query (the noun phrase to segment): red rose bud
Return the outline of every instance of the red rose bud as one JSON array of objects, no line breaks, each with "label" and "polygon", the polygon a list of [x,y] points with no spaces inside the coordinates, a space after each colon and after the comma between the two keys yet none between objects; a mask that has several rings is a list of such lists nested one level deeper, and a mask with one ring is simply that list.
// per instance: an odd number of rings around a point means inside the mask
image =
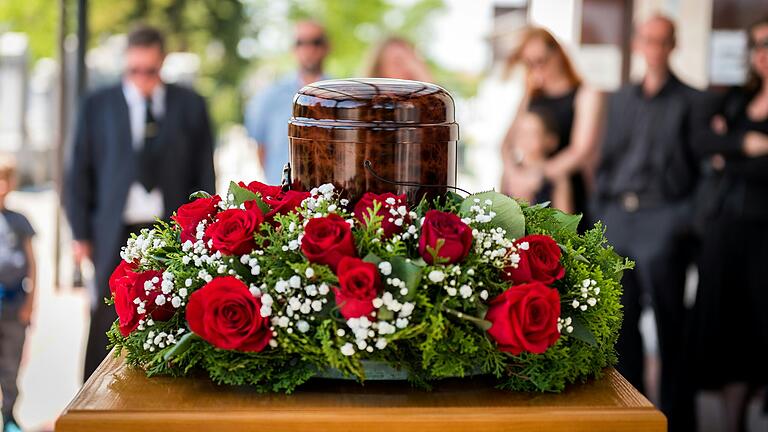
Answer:
[{"label": "red rose bud", "polygon": [[243,181],[239,183],[240,186],[254,193],[258,193],[262,201],[270,207],[270,211],[265,216],[266,221],[271,221],[276,214],[284,215],[294,211],[300,206],[304,199],[311,195],[307,192],[303,192],[291,190],[284,192],[281,186],[273,186],[264,184],[257,181],[254,181],[246,185]]},{"label": "red rose bud", "polygon": [[193,242],[196,241],[196,232],[198,224],[202,221],[208,219],[216,212],[218,203],[222,200],[219,196],[213,196],[209,198],[199,198],[178,208],[175,215],[171,218],[181,227],[181,242],[183,243],[189,240]]},{"label": "red rose bud", "polygon": [[218,214],[214,222],[206,228],[206,238],[212,239],[212,250],[219,251],[224,255],[242,255],[251,252],[255,247],[254,233],[259,229],[260,225],[265,221],[262,213],[257,205],[246,205],[246,209],[231,209],[225,210]]},{"label": "red rose bud", "polygon": [[[156,305],[156,298],[162,294],[159,287],[162,276],[162,272],[154,270],[137,273],[130,271],[123,276],[115,279],[114,287],[110,286],[114,291],[115,309],[118,315],[120,332],[123,336],[127,336],[137,328],[141,319],[146,319],[149,315],[153,320],[162,321],[170,319],[174,313],[173,308],[167,303],[161,306]],[[147,290],[145,286],[148,281],[152,281],[152,288]],[[114,274],[118,272],[119,265]],[[137,298],[140,303],[135,303]]]},{"label": "red rose bud", "polygon": [[559,339],[560,334],[557,328],[557,321],[560,315],[560,299],[558,291],[539,282],[534,282],[527,284],[513,286],[489,302],[489,308],[485,319],[493,323],[488,332],[498,345],[499,350],[513,354],[518,355],[525,351],[537,354],[542,354]]},{"label": "red rose bud", "polygon": [[268,319],[261,316],[260,311],[262,305],[259,299],[253,296],[244,282],[232,276],[216,277],[210,282],[190,295],[186,311],[186,317],[191,331],[195,333],[215,347],[222,349],[255,352],[262,351],[268,344],[271,338],[270,324]]},{"label": "red rose bud", "polygon": [[380,290],[381,282],[376,265],[357,258],[345,257],[339,261],[337,273],[339,281],[339,287],[334,289],[336,302],[342,315],[347,319],[370,315],[374,310],[373,300],[377,297]]},{"label": "red rose bud", "polygon": [[298,208],[304,200],[310,196],[309,192],[302,192],[289,190],[278,197],[267,202],[271,209],[269,213],[265,216],[267,220],[272,220],[275,215],[284,215],[293,212]]},{"label": "red rose bud", "polygon": [[281,186],[274,186],[265,184],[257,181],[253,181],[246,185],[243,181],[237,183],[242,187],[252,192],[260,195],[262,200],[267,204],[271,206],[269,203],[283,194]]},{"label": "red rose bud", "polygon": [[506,267],[502,273],[502,278],[516,284],[537,281],[548,285],[563,277],[565,271],[560,262],[561,250],[557,243],[550,237],[545,235],[528,235],[516,241],[517,252],[520,257],[517,267]]},{"label": "red rose bud", "polygon": [[[397,233],[401,232],[403,224],[409,220],[406,195],[396,195],[391,193],[375,194],[367,191],[356,204],[354,208],[355,218],[366,226],[371,211],[374,207],[374,203],[378,202],[380,207],[376,215],[382,217],[381,226],[384,231],[384,237],[388,238]],[[405,210],[405,215],[398,211],[402,206]],[[401,224],[396,224],[399,219]]]},{"label": "red rose bud", "polygon": [[307,223],[301,243],[301,250],[311,263],[328,265],[332,270],[336,271],[339,261],[346,256],[356,256],[356,251],[352,234],[349,224],[342,218],[336,214],[330,214],[325,217],[310,219]]},{"label": "red rose bud", "polygon": [[427,249],[438,250],[437,255],[440,259],[439,264],[451,264],[459,262],[465,259],[469,253],[473,242],[472,229],[455,214],[430,209],[426,214],[422,226],[419,241],[419,253],[428,264],[435,264],[432,253]]}]

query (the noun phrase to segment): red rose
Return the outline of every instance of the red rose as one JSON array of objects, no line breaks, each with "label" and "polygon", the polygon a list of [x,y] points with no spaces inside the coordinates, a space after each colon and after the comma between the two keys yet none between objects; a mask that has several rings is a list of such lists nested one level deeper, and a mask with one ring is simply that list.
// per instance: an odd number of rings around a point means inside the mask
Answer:
[{"label": "red rose", "polygon": [[118,265],[110,276],[108,284],[110,289],[111,294],[114,295],[117,287],[123,282],[122,278],[129,277],[135,277],[136,264],[130,263],[123,260],[122,259]]},{"label": "red rose", "polygon": [[[114,289],[114,297],[115,309],[118,315],[120,331],[123,336],[127,336],[138,327],[140,319],[145,319],[148,314],[153,320],[162,321],[170,319],[174,315],[174,311],[167,301],[163,306],[156,305],[156,298],[162,294],[159,287],[162,276],[162,271],[152,270],[138,273],[128,270],[123,276],[115,279],[114,286],[110,285],[110,289]],[[149,280],[153,286],[148,291],[145,286]],[[123,263],[120,264],[113,274],[118,273]]]},{"label": "red rose", "polygon": [[279,197],[282,193],[282,186],[276,186],[268,185],[257,181],[253,181],[246,185],[244,182],[239,182],[239,186],[240,186],[252,192],[260,195],[262,200],[266,203],[269,204],[272,199]]},{"label": "red rose", "polygon": [[438,242],[442,240],[442,244],[439,248],[437,255],[447,261],[438,264],[452,264],[462,261],[469,254],[473,240],[472,229],[455,214],[430,209],[426,214],[423,222],[419,242],[419,253],[428,264],[435,264],[432,254],[428,252],[427,247],[438,249]]},{"label": "red rose", "polygon": [[485,319],[493,323],[488,333],[497,343],[500,350],[517,355],[525,351],[537,354],[543,353],[558,340],[560,334],[557,328],[557,320],[560,315],[560,299],[558,291],[539,282],[533,282],[528,284],[512,286],[503,293],[490,301],[488,311]]},{"label": "red rose", "polygon": [[247,185],[243,182],[238,183],[240,186],[254,193],[258,193],[262,201],[270,207],[270,211],[265,215],[265,219],[269,221],[277,214],[283,215],[292,212],[301,205],[302,201],[311,195],[307,192],[302,192],[291,190],[283,192],[281,186],[274,186],[268,185],[255,181]]},{"label": "red rose", "polygon": [[225,210],[219,213],[213,223],[206,228],[206,237],[212,240],[212,250],[219,251],[224,255],[240,255],[248,253],[255,248],[254,234],[259,228],[264,221],[264,217],[258,206],[254,205],[246,205],[246,209],[231,209]]},{"label": "red rose", "polygon": [[201,288],[190,295],[186,311],[186,316],[190,330],[198,335],[215,347],[227,350],[258,352],[264,349],[271,339],[270,322],[260,314],[261,302],[250,293],[246,284],[233,276],[216,277]]},{"label": "red rose", "polygon": [[[367,220],[370,216],[370,212],[374,207],[374,202],[378,202],[380,206],[379,210],[376,214],[382,218],[381,225],[384,231],[384,237],[389,238],[394,234],[402,231],[402,222],[399,226],[394,222],[399,219],[405,222],[408,220],[408,210],[405,195],[396,195],[391,193],[375,194],[367,191],[357,203],[354,208],[355,217],[364,225],[367,225]],[[405,207],[405,215],[398,212],[399,207]],[[387,200],[394,203],[389,204]]]},{"label": "red rose", "polygon": [[564,276],[564,267],[560,264],[561,250],[557,243],[550,237],[545,235],[528,235],[516,241],[517,252],[521,258],[516,268],[508,267],[503,270],[502,278],[517,284],[537,281],[548,285]]},{"label": "red rose", "polygon": [[272,220],[275,215],[284,215],[294,211],[299,207],[304,200],[310,196],[309,192],[302,192],[290,190],[267,202],[270,207],[270,211],[266,216],[266,220]]},{"label": "red rose", "polygon": [[378,271],[376,265],[357,258],[345,257],[339,261],[337,273],[339,281],[339,287],[334,289],[336,302],[342,315],[347,319],[370,315],[374,310],[373,301],[378,295],[381,284]]},{"label": "red rose", "polygon": [[176,221],[181,228],[181,242],[183,243],[189,240],[193,242],[196,240],[196,232],[198,224],[203,220],[210,218],[216,212],[217,206],[221,199],[219,196],[213,196],[209,198],[199,198],[178,208],[172,219]]},{"label": "red rose", "polygon": [[336,214],[330,214],[325,217],[310,219],[305,227],[304,236],[301,242],[301,250],[310,262],[328,265],[335,271],[340,260],[346,256],[356,256],[355,246],[349,224],[342,218]]}]

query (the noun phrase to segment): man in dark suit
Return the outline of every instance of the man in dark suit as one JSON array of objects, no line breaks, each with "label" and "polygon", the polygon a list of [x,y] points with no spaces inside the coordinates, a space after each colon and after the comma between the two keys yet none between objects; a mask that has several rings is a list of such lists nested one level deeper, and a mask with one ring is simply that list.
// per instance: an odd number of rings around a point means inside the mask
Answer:
[{"label": "man in dark suit", "polygon": [[619,254],[636,261],[636,270],[626,272],[623,278],[624,292],[623,296],[624,320],[616,348],[619,355],[618,369],[637,389],[644,390],[644,355],[639,323],[644,300],[649,299],[656,318],[659,353],[661,361],[660,408],[668,417],[670,431],[694,431],[693,398],[685,378],[685,319],[684,292],[687,266],[693,259],[692,200],[697,178],[697,163],[692,152],[692,139],[698,117],[696,107],[703,95],[680,81],[670,70],[669,57],[675,46],[675,27],[670,20],[662,16],[655,16],[638,25],[634,38],[634,49],[645,58],[647,69],[641,83],[626,85],[610,97],[600,165],[597,172],[593,211],[606,225],[606,236]]},{"label": "man in dark suit", "polygon": [[116,317],[114,308],[105,306],[103,299],[109,297],[108,278],[119,261],[119,252],[130,234],[150,225],[156,218],[168,218],[176,208],[187,201],[190,194],[198,190],[214,191],[213,144],[211,128],[204,99],[192,90],[161,82],[160,73],[165,55],[164,41],[160,31],[150,27],[139,27],[129,34],[125,58],[124,80],[119,84],[99,90],[87,96],[81,107],[65,175],[64,201],[74,240],[73,251],[76,260],[91,259],[95,268],[95,292],[92,297],[91,318],[83,379],[88,378],[105,356],[108,341],[105,334]]}]

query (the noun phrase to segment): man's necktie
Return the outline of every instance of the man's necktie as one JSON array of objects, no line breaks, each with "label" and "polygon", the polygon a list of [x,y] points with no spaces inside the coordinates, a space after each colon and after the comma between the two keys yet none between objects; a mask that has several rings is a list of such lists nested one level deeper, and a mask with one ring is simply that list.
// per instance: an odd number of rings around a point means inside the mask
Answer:
[{"label": "man's necktie", "polygon": [[152,97],[146,99],[146,110],[144,134],[143,146],[139,153],[139,172],[138,178],[140,183],[149,191],[153,190],[158,185],[159,149],[158,135],[159,129],[159,125],[154,116],[152,109]]}]

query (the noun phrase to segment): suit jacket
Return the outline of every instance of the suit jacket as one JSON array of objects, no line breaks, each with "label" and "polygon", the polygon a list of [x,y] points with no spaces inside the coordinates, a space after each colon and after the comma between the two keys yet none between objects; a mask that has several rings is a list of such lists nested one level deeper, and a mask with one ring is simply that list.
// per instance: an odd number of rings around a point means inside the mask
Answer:
[{"label": "suit jacket", "polygon": [[[64,189],[64,205],[75,239],[92,241],[97,282],[104,283],[111,272],[124,234],[123,214],[129,188],[137,178],[138,156],[133,147],[128,108],[121,84],[94,91],[86,97],[81,106],[66,166]],[[191,193],[200,190],[214,192],[213,141],[209,119],[204,99],[192,90],[167,83],[166,88],[165,114],[160,124],[158,139],[162,148],[163,169],[159,178],[159,186],[163,194],[165,207],[163,218],[167,218],[181,205],[187,202]]]},{"label": "suit jacket", "polygon": [[[644,146],[656,143],[648,155],[646,179],[648,192],[664,200],[671,202],[690,197],[695,187],[698,176],[698,164],[692,150],[693,135],[699,126],[701,119],[696,106],[703,96],[700,92],[684,84],[675,76],[671,74],[667,82],[655,97],[657,103],[650,109],[654,110],[654,122],[647,134],[648,139],[642,141]],[[629,84],[610,96],[607,114],[606,127],[601,150],[602,154],[597,174],[595,197],[598,201],[612,201],[618,198],[613,192],[617,187],[614,182],[633,143],[633,134],[640,104],[646,103],[640,84]]]}]

